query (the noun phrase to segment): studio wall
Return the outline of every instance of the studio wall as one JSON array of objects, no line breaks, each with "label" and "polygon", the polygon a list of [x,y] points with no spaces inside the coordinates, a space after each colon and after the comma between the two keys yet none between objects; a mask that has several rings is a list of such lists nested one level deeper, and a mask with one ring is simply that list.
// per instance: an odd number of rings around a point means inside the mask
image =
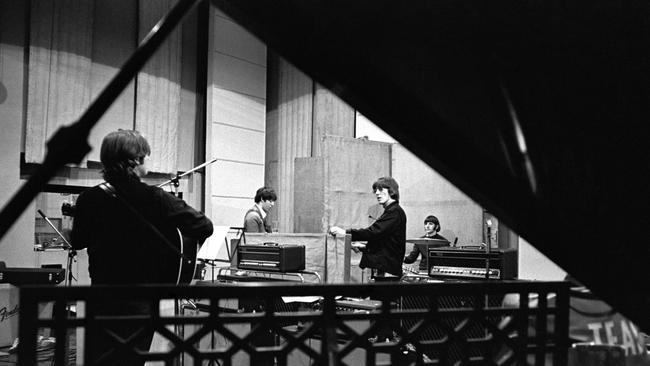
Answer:
[{"label": "studio wall", "polygon": [[[21,153],[25,152],[26,146],[35,147],[42,152],[45,141],[26,140],[26,126],[29,110],[50,110],[39,93],[30,93],[30,81],[48,84],[47,95],[65,94],[66,90],[59,90],[50,83],[51,79],[65,79],[60,71],[48,71],[44,64],[38,64],[37,54],[51,56],[56,52],[68,50],[64,44],[55,50],[37,35],[47,36],[46,31],[38,32],[29,27],[42,27],[44,21],[36,21],[37,14],[30,13],[29,2],[4,1],[0,2],[0,122],[2,130],[0,137],[0,176],[6,187],[0,194],[0,202],[3,206],[25,182],[21,177],[25,178],[35,169],[33,165],[21,163]],[[90,3],[93,16],[92,35],[86,39],[92,43],[92,48],[81,57],[90,59],[81,70],[84,85],[92,99],[104,88],[139,42],[136,26],[138,16],[136,3],[129,0],[96,0]],[[179,115],[182,126],[177,133],[178,142],[172,170],[187,170],[196,164],[197,147],[202,149],[203,138],[198,146],[193,142],[197,128],[196,99],[196,66],[192,56],[196,54],[196,13],[190,15],[177,31],[183,34],[180,79]],[[0,243],[0,260],[5,260],[9,266],[35,267],[43,263],[33,251],[36,210],[36,204],[32,203]],[[99,161],[99,145],[105,134],[118,128],[133,128],[135,121],[135,94],[132,82],[98,123],[91,133],[89,141],[93,149],[86,159]],[[54,184],[89,187],[102,181],[99,167],[67,167],[59,171],[49,183]],[[201,175],[181,181],[181,187],[185,200],[195,207],[202,207],[203,196]],[[76,111],[64,119],[56,117],[62,124],[69,124],[75,121],[79,114],[90,104],[87,100],[80,110]],[[168,179],[164,174],[146,178],[148,184],[156,184]],[[61,217],[60,210],[52,209],[46,211],[48,216]],[[64,58],[61,62],[47,64],[63,68],[70,66]],[[70,11],[63,3],[49,3],[62,7],[58,11]],[[68,40],[75,37],[68,28],[69,37],[62,37]],[[40,164],[40,157],[31,162]],[[48,118],[54,119],[54,115],[47,113]],[[50,20],[54,22],[60,20],[55,17]]]},{"label": "studio wall", "polygon": [[215,225],[232,226],[242,226],[245,212],[253,205],[253,198],[256,190],[264,184],[265,161],[266,75],[266,46],[220,11],[211,6],[208,84],[208,95],[206,141],[206,159],[210,160],[215,158],[219,160],[206,169],[206,212]]},{"label": "studio wall", "polygon": [[278,201],[269,215],[269,219],[276,224],[280,232],[293,232],[295,225],[296,215],[294,211],[295,193],[294,164],[296,158],[314,158],[322,155],[322,142],[325,135],[334,135],[352,138],[354,136],[355,114],[353,109],[330,91],[317,83],[294,66],[276,54],[270,52],[269,57],[267,121],[266,150],[266,165],[265,182],[278,192]]},{"label": "studio wall", "polygon": [[400,185],[400,203],[407,214],[407,237],[419,237],[424,235],[423,222],[426,216],[434,215],[440,220],[441,226],[440,234],[452,242],[458,237],[458,245],[478,245],[482,242],[483,219],[483,208],[472,200],[439,174],[400,144],[393,144],[392,149],[392,166],[393,176]]},{"label": "studio wall", "polygon": [[[12,197],[21,183],[20,176],[20,158],[23,128],[22,123],[24,119],[24,107],[23,92],[25,85],[23,66],[25,62],[24,57],[24,47],[26,34],[25,19],[27,2],[2,0],[0,4],[0,127],[2,131],[0,135],[0,179],[4,188],[0,190],[0,206],[4,207],[5,203]],[[16,222],[10,230],[0,241],[0,260],[5,261],[7,266],[22,267],[30,267],[34,265],[33,250],[30,244],[34,237],[34,209],[32,205]]]}]

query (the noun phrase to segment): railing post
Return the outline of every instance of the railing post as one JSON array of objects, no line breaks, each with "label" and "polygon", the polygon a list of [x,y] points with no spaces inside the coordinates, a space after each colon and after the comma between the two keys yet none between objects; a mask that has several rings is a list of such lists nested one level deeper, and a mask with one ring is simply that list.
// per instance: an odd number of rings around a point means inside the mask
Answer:
[{"label": "railing post", "polygon": [[324,327],[323,332],[322,351],[321,353],[324,361],[322,364],[330,366],[335,366],[339,364],[337,354],[337,343],[335,311],[336,312],[334,297],[331,294],[325,297],[323,305],[323,321]]},{"label": "railing post", "polygon": [[55,347],[55,358],[54,365],[67,365],[68,363],[66,359],[68,355],[69,347],[69,330],[66,326],[66,321],[68,314],[68,309],[66,301],[63,296],[59,296],[55,301],[53,307],[53,317],[55,322],[54,329],[54,335],[56,340]]},{"label": "railing post", "polygon": [[36,347],[38,327],[38,296],[32,296],[35,290],[27,288],[19,288],[19,304],[20,308],[19,325],[19,330],[20,342],[18,348],[18,364],[22,366],[31,366],[36,364]]},{"label": "railing post", "polygon": [[556,296],[555,336],[555,342],[556,348],[554,354],[553,364],[562,366],[567,365],[568,361],[569,333],[569,309],[570,303],[569,290],[570,284],[567,282],[559,285]]}]

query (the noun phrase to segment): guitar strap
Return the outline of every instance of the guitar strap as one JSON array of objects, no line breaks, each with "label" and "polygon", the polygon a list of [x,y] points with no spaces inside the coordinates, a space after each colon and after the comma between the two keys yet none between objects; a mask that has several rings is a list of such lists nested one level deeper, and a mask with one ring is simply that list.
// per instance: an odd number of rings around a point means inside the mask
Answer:
[{"label": "guitar strap", "polygon": [[99,186],[106,194],[112,198],[116,199],[134,216],[142,223],[152,232],[166,245],[176,253],[179,257],[186,261],[191,262],[192,260],[185,255],[175,246],[168,240],[166,236],[162,234],[159,230],[137,211],[131,204],[124,199],[118,194],[116,189],[111,184],[107,182],[102,182]]}]

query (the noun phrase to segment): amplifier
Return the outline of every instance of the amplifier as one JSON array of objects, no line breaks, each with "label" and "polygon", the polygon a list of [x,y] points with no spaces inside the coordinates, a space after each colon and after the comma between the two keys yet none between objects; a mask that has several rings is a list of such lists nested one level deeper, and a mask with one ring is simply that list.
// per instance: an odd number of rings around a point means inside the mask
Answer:
[{"label": "amplifier", "polygon": [[62,268],[32,268],[10,267],[0,268],[0,283],[9,283],[15,285],[27,285],[50,284],[57,284],[61,282],[65,279],[65,270]]},{"label": "amplifier", "polygon": [[265,243],[261,245],[246,244],[238,246],[237,251],[237,267],[243,269],[283,272],[291,272],[300,271],[305,269],[305,245],[285,245],[274,243]]},{"label": "amplifier", "polygon": [[[453,311],[463,311],[483,307],[498,308],[502,306],[503,295],[491,295],[479,298],[471,295],[453,295],[436,297],[434,304],[428,296],[404,296],[401,300],[401,310],[418,309],[440,309],[440,314],[432,322],[421,325],[416,333],[412,332],[422,319],[402,319],[402,325],[406,331],[415,335],[415,341],[424,343],[445,344],[442,348],[437,347],[425,349],[422,351],[428,358],[439,361],[435,364],[454,365],[465,364],[464,359],[475,360],[476,364],[497,364],[496,362],[487,363],[487,360],[495,360],[495,350],[499,349],[502,343],[493,333],[492,329],[498,329],[502,319],[501,316],[488,317],[482,321],[469,318],[467,314],[462,312],[454,314]],[[464,280],[448,280],[451,281],[468,282]]]},{"label": "amplifier", "polygon": [[488,279],[505,280],[517,278],[518,267],[517,262],[517,250],[513,248],[507,249],[492,249],[488,255],[483,248],[443,247],[440,248],[430,248],[428,252],[429,254],[428,270],[429,276],[433,277],[467,279],[486,279],[486,261],[489,257],[489,274]]}]

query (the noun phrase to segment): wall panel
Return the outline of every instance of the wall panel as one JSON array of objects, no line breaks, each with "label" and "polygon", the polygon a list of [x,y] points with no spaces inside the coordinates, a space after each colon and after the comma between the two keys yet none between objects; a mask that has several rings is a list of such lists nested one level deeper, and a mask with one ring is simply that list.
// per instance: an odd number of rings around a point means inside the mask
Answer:
[{"label": "wall panel", "polygon": [[224,89],[259,98],[265,98],[266,94],[266,67],[216,51],[212,51],[212,62],[214,67],[213,78],[215,86]]},{"label": "wall panel", "polygon": [[294,158],[311,156],[312,124],[312,97],[313,83],[311,79],[288,62],[278,57],[273,57],[273,67],[274,78],[268,89],[273,96],[268,109],[266,145],[266,165],[267,171],[265,179],[266,184],[272,186],[278,194],[278,201],[270,214],[270,220],[278,222],[279,232],[292,232],[294,225]]},{"label": "wall panel", "polygon": [[263,132],[265,129],[265,99],[243,95],[237,92],[219,88],[213,88],[212,98],[211,99],[213,111],[213,122],[227,124],[255,130]]},{"label": "wall panel", "polygon": [[[26,2],[20,1],[0,1],[0,127],[2,131],[0,135],[0,179],[6,188],[0,191],[0,201],[2,206],[14,195],[18,187],[24,183],[20,178],[20,170],[19,166],[21,149],[21,137],[23,133],[24,112],[23,91],[26,87],[24,80],[24,51],[23,47],[26,35],[24,20]],[[33,251],[35,212],[34,206],[30,205],[9,231],[0,241],[0,260],[5,261],[7,266],[20,267],[30,267],[34,265]]]},{"label": "wall panel", "polygon": [[226,18],[221,17],[215,18],[214,33],[214,51],[229,55],[233,57],[239,58],[258,65],[262,67],[266,67],[266,48],[263,42],[258,39],[248,32],[241,32],[241,27],[233,21]]},{"label": "wall panel", "polygon": [[208,92],[206,150],[210,158],[224,159],[229,161],[218,161],[209,167],[206,182],[207,199],[206,211],[215,225],[234,226],[242,226],[245,212],[252,206],[255,191],[264,184],[264,173],[266,101],[266,47],[249,33],[215,8],[211,6],[211,18]]},{"label": "wall panel", "polygon": [[252,207],[254,193],[259,187],[259,181],[251,178],[264,176],[264,166],[261,164],[248,164],[224,161],[216,161],[210,169],[211,178],[213,183],[213,187],[219,188],[220,195],[212,195],[215,197],[223,196],[249,198]]},{"label": "wall panel", "polygon": [[264,147],[265,137],[263,131],[259,131],[251,130],[232,125],[225,125],[217,123],[213,123],[213,137],[218,138],[221,136],[227,136],[227,139],[222,140],[220,144],[214,146],[212,150],[212,156],[230,160],[237,160],[260,164],[264,159]]},{"label": "wall panel", "polygon": [[330,91],[316,83],[314,95],[313,139],[312,156],[321,156],[321,141],[325,135],[331,135],[349,137],[354,137],[355,131],[355,110]]},{"label": "wall panel", "polygon": [[398,182],[400,186],[401,204],[407,215],[407,237],[418,237],[424,234],[423,225],[424,218],[430,214],[434,214],[440,220],[442,229],[439,233],[451,241],[458,237],[458,245],[479,245],[482,240],[483,214],[482,208],[440,175],[405,148],[398,144],[394,144],[392,161],[393,176]]},{"label": "wall panel", "polygon": [[346,228],[356,228],[367,227],[372,221],[368,218],[378,205],[371,188],[372,184],[378,177],[388,175],[390,168],[390,144],[378,142],[326,135],[322,141],[323,153],[322,157],[296,159],[295,180],[295,213],[294,226],[296,232],[326,232],[329,227],[334,225]]}]

